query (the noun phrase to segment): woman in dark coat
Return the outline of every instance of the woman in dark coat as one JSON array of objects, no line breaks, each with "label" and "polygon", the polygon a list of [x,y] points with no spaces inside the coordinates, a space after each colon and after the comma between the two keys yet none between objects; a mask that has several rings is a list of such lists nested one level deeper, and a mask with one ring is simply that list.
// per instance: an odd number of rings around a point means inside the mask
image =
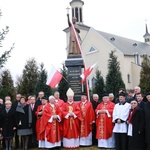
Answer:
[{"label": "woman in dark coat", "polygon": [[131,108],[129,114],[128,121],[127,119],[128,127],[128,138],[129,136],[128,150],[145,150],[144,147],[144,113],[142,109],[138,107],[138,104],[136,100],[134,99],[132,99],[130,105],[131,103]]},{"label": "woman in dark coat", "polygon": [[0,129],[2,130],[2,134],[5,141],[6,149],[7,150],[11,150],[13,137],[14,135],[14,130],[16,130],[16,120],[15,109],[12,108],[11,105],[12,107],[12,102],[10,101],[6,101],[5,104],[5,109],[4,107],[1,111],[1,116]]},{"label": "woman in dark coat", "polygon": [[28,145],[29,135],[33,134],[32,133],[32,127],[31,129],[32,120],[32,113],[31,109],[27,103],[26,105],[26,97],[22,96],[19,103],[18,104],[17,108],[16,109],[17,127],[18,125],[17,134],[21,136],[23,146],[23,150],[27,150]]}]

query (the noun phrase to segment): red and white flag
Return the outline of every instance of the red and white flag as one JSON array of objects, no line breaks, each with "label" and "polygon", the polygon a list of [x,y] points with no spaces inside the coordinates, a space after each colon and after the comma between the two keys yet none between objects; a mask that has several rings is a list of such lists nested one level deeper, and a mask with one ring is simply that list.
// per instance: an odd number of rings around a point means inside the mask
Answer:
[{"label": "red and white flag", "polygon": [[90,76],[90,74],[94,68],[97,64],[96,62],[95,64],[94,64],[90,67],[89,68],[84,70],[84,72],[79,76],[82,78],[81,82],[83,83],[86,79],[89,74]]},{"label": "red and white flag", "polygon": [[46,84],[52,88],[55,88],[58,83],[59,83],[63,76],[62,75],[53,65],[52,68],[47,79],[47,80]]}]

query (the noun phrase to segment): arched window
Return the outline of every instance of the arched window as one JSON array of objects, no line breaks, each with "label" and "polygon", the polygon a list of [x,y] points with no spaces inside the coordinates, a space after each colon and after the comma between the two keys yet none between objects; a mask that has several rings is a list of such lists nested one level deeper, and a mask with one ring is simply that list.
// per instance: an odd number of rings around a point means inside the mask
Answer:
[{"label": "arched window", "polygon": [[140,65],[140,54],[139,56],[138,52],[134,55],[135,59],[135,64]]},{"label": "arched window", "polygon": [[92,79],[92,87],[95,87],[96,80],[94,76]]},{"label": "arched window", "polygon": [[80,8],[80,22],[82,22],[82,8]]},{"label": "arched window", "polygon": [[130,74],[127,74],[127,79],[128,83],[132,83],[131,82]]},{"label": "arched window", "polygon": [[75,16],[77,19],[77,23],[79,21],[78,14],[78,8],[76,6],[75,11]]}]

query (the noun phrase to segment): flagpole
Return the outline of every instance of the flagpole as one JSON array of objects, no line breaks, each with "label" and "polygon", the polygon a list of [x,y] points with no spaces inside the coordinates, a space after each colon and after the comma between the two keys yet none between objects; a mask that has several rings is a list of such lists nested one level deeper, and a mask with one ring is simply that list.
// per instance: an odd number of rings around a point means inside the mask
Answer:
[{"label": "flagpole", "polygon": [[85,85],[86,83],[86,88],[87,98],[90,102],[90,96],[88,83],[88,80],[87,77],[85,83],[86,81]]},{"label": "flagpole", "polygon": [[[85,60],[83,56],[83,53],[81,49],[81,45],[80,45],[78,37],[75,29],[73,24],[71,22],[71,26],[74,33],[75,39],[81,54],[82,58],[83,58],[84,70],[86,69]],[[87,82],[87,78],[85,82],[86,86],[86,93],[89,101],[90,101],[89,90],[88,83]]]},{"label": "flagpole", "polygon": [[[66,78],[62,75],[63,79],[67,82],[69,83]],[[61,68],[60,69],[64,72]]]},{"label": "flagpole", "polygon": [[62,76],[65,81],[68,82],[66,78],[63,76]]}]

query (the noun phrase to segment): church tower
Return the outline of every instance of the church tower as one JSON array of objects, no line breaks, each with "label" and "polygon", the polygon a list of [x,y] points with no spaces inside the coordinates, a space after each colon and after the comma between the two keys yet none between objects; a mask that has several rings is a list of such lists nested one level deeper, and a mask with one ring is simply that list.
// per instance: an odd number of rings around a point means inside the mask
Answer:
[{"label": "church tower", "polygon": [[147,24],[146,25],[146,32],[144,36],[143,36],[145,40],[145,44],[146,43],[150,45],[150,35],[148,31]]},{"label": "church tower", "polygon": [[72,0],[70,3],[72,14],[72,18],[75,17],[77,18],[77,23],[79,24],[83,24],[83,8],[82,8],[84,4],[84,2],[80,0]]}]

